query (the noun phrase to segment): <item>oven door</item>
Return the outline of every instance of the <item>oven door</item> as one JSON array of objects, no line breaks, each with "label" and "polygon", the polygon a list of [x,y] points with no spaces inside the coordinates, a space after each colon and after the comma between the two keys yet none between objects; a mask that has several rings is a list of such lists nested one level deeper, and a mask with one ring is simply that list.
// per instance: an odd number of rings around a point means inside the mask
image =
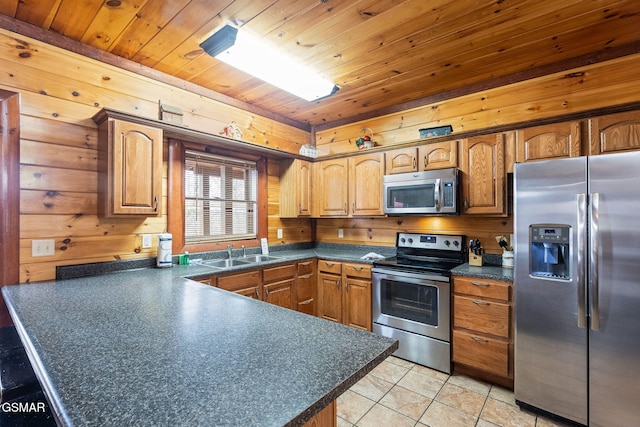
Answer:
[{"label": "oven door", "polygon": [[373,322],[379,324],[450,342],[450,285],[448,277],[421,273],[379,268],[373,268],[372,273],[372,308]]}]

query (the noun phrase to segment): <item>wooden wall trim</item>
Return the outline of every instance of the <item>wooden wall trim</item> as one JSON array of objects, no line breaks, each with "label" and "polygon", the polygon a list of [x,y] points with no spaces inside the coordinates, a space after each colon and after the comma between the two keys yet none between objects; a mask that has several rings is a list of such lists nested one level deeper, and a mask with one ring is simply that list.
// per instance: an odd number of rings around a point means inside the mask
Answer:
[{"label": "wooden wall trim", "polygon": [[220,93],[169,75],[110,53],[106,52],[56,33],[15,19],[5,15],[0,14],[0,28],[32,38],[43,42],[99,61],[155,80],[214,100],[239,109],[256,114],[275,121],[309,132],[311,128],[309,124],[297,121],[265,109],[238,100]]},{"label": "wooden wall trim", "polygon": [[[20,125],[19,94],[11,92],[0,90],[0,204],[3,208],[0,212],[1,217],[0,226],[0,286],[19,283],[20,220],[20,172],[19,168],[20,156]],[[0,327],[12,324],[4,299],[0,298]]]}]

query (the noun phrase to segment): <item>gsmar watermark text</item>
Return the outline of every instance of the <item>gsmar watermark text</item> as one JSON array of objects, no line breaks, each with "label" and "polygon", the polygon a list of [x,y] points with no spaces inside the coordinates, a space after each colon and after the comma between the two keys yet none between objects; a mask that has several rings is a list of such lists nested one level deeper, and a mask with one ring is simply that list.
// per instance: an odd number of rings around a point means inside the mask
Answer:
[{"label": "gsmar watermark text", "polygon": [[45,402],[5,402],[0,405],[0,410],[5,413],[14,412],[46,412],[46,406]]}]

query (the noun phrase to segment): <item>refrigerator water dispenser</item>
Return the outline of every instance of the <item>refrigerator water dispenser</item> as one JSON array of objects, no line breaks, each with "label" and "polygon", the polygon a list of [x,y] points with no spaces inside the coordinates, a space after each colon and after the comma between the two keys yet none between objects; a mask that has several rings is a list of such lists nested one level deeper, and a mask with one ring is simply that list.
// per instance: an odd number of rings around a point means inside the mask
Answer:
[{"label": "refrigerator water dispenser", "polygon": [[570,226],[566,225],[535,224],[530,226],[530,275],[533,277],[570,280],[571,265],[570,250]]}]

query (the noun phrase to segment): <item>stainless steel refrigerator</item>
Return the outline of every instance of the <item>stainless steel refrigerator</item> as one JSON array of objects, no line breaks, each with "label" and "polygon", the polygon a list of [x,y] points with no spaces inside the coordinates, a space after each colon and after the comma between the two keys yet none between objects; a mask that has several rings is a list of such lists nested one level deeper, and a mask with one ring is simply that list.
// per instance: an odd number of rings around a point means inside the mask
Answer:
[{"label": "stainless steel refrigerator", "polygon": [[640,425],[640,152],[624,153],[516,164],[514,177],[515,193],[514,224],[516,237],[514,282],[515,298],[515,399],[521,406],[535,408],[585,425],[610,427]]}]

